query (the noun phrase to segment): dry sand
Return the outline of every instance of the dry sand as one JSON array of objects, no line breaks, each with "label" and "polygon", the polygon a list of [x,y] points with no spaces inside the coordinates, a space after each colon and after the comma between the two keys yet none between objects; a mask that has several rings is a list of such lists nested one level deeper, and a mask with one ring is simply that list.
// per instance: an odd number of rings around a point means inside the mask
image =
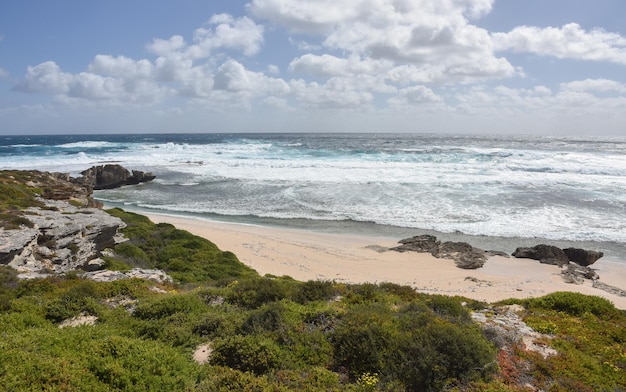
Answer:
[{"label": "dry sand", "polygon": [[[626,309],[626,297],[620,297],[592,287],[591,282],[587,280],[583,285],[567,284],[560,278],[560,267],[542,264],[534,260],[510,258],[496,256],[489,259],[483,268],[475,270],[465,270],[457,268],[452,260],[435,258],[429,254],[411,252],[401,253],[383,250],[397,245],[398,238],[322,233],[296,229],[265,227],[166,215],[146,214],[154,223],[166,222],[210,240],[221,249],[235,253],[241,261],[263,275],[268,274],[279,276],[287,275],[299,280],[330,280],[349,283],[374,283],[391,282],[414,287],[420,292],[462,296],[489,302],[510,298],[538,297],[556,291],[574,291],[586,294],[602,296],[612,301],[618,308]],[[593,265],[604,283],[626,289],[626,264],[605,261],[601,259]]]}]

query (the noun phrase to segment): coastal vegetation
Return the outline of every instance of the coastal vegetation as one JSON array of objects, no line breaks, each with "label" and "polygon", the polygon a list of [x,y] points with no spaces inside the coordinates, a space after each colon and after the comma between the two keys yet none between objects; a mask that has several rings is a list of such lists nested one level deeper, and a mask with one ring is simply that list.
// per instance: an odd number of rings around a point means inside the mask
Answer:
[{"label": "coastal vegetation", "polygon": [[[523,305],[523,317],[530,326],[551,337],[541,342],[555,348],[559,354],[545,357],[527,350],[520,343],[504,346],[472,320],[469,312],[487,305],[455,297],[419,294],[410,288],[391,284],[365,284],[351,285],[329,282],[299,282],[287,277],[250,277],[240,280],[223,280],[191,285],[161,284],[135,279],[99,283],[83,279],[77,275],[20,281],[9,267],[0,267],[0,384],[7,390],[92,391],[127,390],[216,391],[239,390],[375,391],[450,391],[523,391],[525,384],[552,391],[573,391],[624,390],[626,386],[626,315],[601,298],[569,293],[558,293],[536,299],[507,301]],[[194,351],[206,344],[206,362],[193,360]],[[69,325],[66,320],[80,320],[92,315],[93,323]]]},{"label": "coastal vegetation", "polygon": [[[240,262],[234,254],[220,250],[213,243],[167,224],[154,224],[145,217],[113,208],[107,212],[122,219],[127,226],[121,230],[128,240],[114,246],[102,256],[108,269],[157,268],[166,271],[175,281],[158,283],[140,279],[125,279],[107,282],[90,281],[76,271],[44,278],[20,280],[14,269],[0,264],[0,386],[7,391],[39,390],[52,391],[373,391],[626,391],[626,314],[604,298],[566,292],[530,299],[488,304],[460,297],[420,294],[412,288],[391,283],[348,284],[330,281],[298,281],[286,276],[261,276]],[[497,330],[476,322],[471,314],[515,306],[520,317],[539,334],[532,343],[555,350],[548,356],[531,350],[505,329]],[[27,219],[20,211],[42,202],[37,196],[45,191],[30,180],[11,176],[0,184],[11,198],[0,198],[2,213]],[[0,230],[28,226],[15,220]]]}]

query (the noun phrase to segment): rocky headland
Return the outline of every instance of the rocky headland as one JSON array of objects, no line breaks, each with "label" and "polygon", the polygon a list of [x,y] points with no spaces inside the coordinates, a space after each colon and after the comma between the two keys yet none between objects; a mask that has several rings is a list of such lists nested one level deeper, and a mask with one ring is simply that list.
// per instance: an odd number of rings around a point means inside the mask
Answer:
[{"label": "rocky headland", "polygon": [[[93,189],[125,185],[155,179],[151,174],[137,171],[130,172],[119,165],[94,166],[83,172],[82,177],[72,178],[68,174],[33,171],[0,171],[0,185],[3,195],[0,201],[0,265],[7,265],[17,270],[22,278],[31,278],[65,273],[76,270],[91,271],[101,270],[104,262],[100,257],[104,250],[126,240],[118,230],[126,226],[122,220],[109,214],[101,209],[101,204],[92,198]],[[156,276],[153,272],[147,276]]]}]

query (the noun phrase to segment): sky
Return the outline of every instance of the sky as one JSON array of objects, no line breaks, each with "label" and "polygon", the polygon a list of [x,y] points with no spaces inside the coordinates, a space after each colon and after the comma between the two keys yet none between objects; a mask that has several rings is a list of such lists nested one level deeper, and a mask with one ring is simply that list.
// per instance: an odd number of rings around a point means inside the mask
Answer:
[{"label": "sky", "polygon": [[119,0],[97,1],[59,0],[4,1],[0,7],[0,131],[1,135],[95,133],[255,132],[394,132],[626,136],[626,1],[622,0],[237,0]]}]

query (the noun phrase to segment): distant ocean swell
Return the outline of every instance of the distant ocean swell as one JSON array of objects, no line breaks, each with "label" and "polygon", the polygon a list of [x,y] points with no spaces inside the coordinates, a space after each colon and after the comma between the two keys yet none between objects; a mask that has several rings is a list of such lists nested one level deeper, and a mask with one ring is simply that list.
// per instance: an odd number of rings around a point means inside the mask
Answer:
[{"label": "distant ocean swell", "polygon": [[133,168],[151,171],[158,176],[155,182],[139,186],[98,192],[96,196],[111,203],[175,213],[205,214],[224,217],[254,217],[289,220],[373,222],[382,225],[478,235],[559,240],[626,243],[626,139],[585,139],[458,135],[282,134],[211,134],[204,135],[119,135],[0,137],[0,164],[2,168],[54,170],[76,174],[92,165],[113,162]]}]

